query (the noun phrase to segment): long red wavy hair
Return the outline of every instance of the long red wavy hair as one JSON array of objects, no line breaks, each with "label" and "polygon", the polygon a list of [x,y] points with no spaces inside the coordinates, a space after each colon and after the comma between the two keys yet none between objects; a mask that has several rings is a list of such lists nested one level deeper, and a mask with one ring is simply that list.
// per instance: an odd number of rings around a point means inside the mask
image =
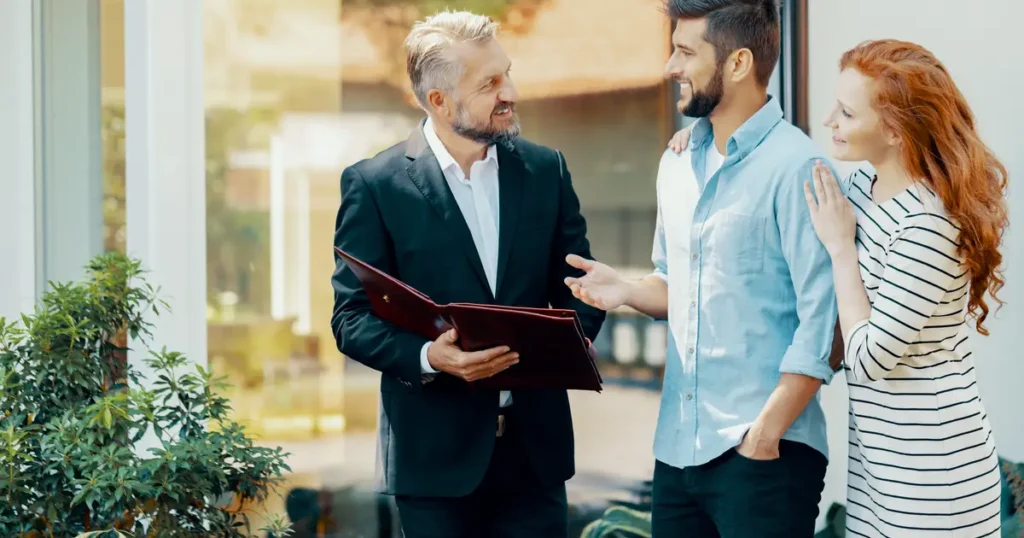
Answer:
[{"label": "long red wavy hair", "polygon": [[919,45],[904,41],[887,39],[865,42],[846,52],[840,60],[840,69],[853,68],[874,81],[873,104],[884,125],[900,138],[903,164],[912,177],[922,178],[941,199],[947,212],[961,227],[958,251],[968,269],[971,280],[968,314],[976,318],[976,329],[981,335],[989,334],[983,323],[991,310],[985,300],[986,291],[999,305],[1004,304],[996,295],[1005,283],[1001,266],[1002,256],[999,249],[1009,220],[1005,196],[1008,175],[1005,167],[982,141],[976,131],[974,115],[946,68],[932,53]]}]

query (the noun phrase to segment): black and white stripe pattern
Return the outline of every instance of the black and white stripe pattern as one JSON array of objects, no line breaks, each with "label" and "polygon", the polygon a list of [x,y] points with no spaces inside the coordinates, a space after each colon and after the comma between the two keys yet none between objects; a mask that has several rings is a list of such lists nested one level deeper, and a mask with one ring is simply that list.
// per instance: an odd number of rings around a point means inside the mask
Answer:
[{"label": "black and white stripe pattern", "polygon": [[850,394],[850,441],[847,530],[850,536],[889,537],[978,537],[999,535],[1000,478],[992,433],[977,388],[966,317],[969,277],[957,254],[958,226],[947,217],[940,199],[924,185],[917,185],[878,205],[871,196],[874,177],[858,170],[843,185],[857,215],[857,236],[860,270],[872,307],[870,317],[847,333],[845,366]]}]

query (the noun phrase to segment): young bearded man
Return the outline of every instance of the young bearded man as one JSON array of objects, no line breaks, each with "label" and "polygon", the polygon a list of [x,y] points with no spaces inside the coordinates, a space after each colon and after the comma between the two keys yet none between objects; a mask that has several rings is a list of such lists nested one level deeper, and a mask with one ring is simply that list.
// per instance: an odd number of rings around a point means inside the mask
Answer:
[{"label": "young bearded man", "polygon": [[830,259],[812,227],[802,185],[822,155],[805,134],[784,120],[779,103],[767,95],[767,86],[780,51],[780,15],[774,0],[668,0],[665,7],[676,24],[672,37],[674,50],[665,71],[680,87],[679,110],[696,119],[687,150],[678,156],[670,150],[663,155],[658,181],[658,216],[653,256],[656,272],[638,281],[626,281],[605,264],[571,255],[566,261],[588,274],[565,279],[575,296],[605,311],[625,305],[656,318],[669,320],[669,356],[654,448],[653,531],[655,538],[812,537],[827,464],[826,424],[817,396],[820,386],[834,375],[829,363],[837,314]]}]

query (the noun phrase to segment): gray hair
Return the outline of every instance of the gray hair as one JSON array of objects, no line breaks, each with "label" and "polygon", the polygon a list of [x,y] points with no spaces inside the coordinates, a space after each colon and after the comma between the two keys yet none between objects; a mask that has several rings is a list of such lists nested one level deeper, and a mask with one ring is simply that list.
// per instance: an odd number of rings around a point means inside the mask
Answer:
[{"label": "gray hair", "polygon": [[464,11],[450,11],[446,10],[431,16],[415,24],[405,41],[407,68],[413,91],[422,106],[428,107],[427,94],[431,89],[438,89],[453,93],[458,78],[462,75],[462,65],[449,52],[452,47],[461,43],[484,43],[496,37],[497,23],[488,17]]}]

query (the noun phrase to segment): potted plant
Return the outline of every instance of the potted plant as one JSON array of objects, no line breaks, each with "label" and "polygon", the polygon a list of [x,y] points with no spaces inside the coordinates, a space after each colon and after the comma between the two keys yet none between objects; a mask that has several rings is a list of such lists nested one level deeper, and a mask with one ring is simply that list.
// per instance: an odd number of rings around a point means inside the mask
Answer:
[{"label": "potted plant", "polygon": [[[255,446],[242,427],[228,419],[229,404],[217,391],[224,386],[204,368],[190,365],[182,354],[164,349],[149,356],[146,380],[127,361],[127,342],[145,342],[150,335],[151,319],[167,308],[145,279],[139,262],[117,252],[94,257],[82,283],[52,283],[34,312],[12,324],[0,318],[0,536],[29,538],[114,537],[253,536],[247,512],[227,507],[263,503],[288,468],[282,450]],[[288,525],[273,517],[264,530],[287,537]]]}]

